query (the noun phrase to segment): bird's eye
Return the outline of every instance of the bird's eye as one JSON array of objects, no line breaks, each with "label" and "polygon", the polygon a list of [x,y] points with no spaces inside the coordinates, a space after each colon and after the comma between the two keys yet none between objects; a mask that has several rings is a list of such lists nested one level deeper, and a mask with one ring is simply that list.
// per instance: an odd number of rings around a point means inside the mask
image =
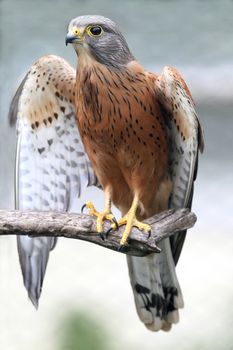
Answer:
[{"label": "bird's eye", "polygon": [[87,28],[87,33],[92,36],[100,36],[103,32],[103,30],[101,26],[100,26],[94,25],[96,26],[91,26]]}]

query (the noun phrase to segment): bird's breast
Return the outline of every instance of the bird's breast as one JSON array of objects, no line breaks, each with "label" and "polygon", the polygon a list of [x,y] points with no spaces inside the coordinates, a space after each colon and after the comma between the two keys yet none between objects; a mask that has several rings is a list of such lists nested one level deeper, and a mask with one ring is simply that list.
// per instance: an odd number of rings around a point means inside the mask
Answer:
[{"label": "bird's breast", "polygon": [[107,154],[115,159],[125,167],[133,167],[145,161],[154,164],[155,159],[166,158],[167,148],[167,137],[162,116],[154,96],[153,89],[146,75],[141,72],[137,73],[126,70],[112,70],[99,64],[93,65],[77,73],[77,96],[76,100],[77,110],[77,115],[81,136],[85,146],[91,144],[93,151],[103,154]]}]

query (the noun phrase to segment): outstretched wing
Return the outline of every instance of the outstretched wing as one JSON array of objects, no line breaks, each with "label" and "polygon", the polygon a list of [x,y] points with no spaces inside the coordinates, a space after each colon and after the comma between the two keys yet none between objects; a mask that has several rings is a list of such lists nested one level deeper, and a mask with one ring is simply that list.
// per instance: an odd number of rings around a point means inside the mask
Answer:
[{"label": "outstretched wing", "polygon": [[[196,178],[198,162],[198,149],[203,153],[204,147],[204,141],[203,132],[199,120],[195,111],[193,100],[187,86],[179,73],[176,69],[169,67],[165,67],[162,73],[157,79],[156,90],[159,103],[165,117],[168,131],[170,138],[170,171],[173,184],[173,188],[169,206],[171,208],[179,208],[186,207],[191,208],[193,192],[194,182]],[[185,237],[187,231],[181,231],[174,235],[170,239],[172,253],[175,264],[177,263],[181,252]]]},{"label": "outstretched wing", "polygon": [[[75,95],[75,70],[64,60],[55,56],[45,56],[38,60],[31,68],[18,89],[12,101],[9,114],[11,125],[17,120],[17,128],[18,138],[17,142],[15,186],[15,203],[16,209],[26,210],[59,211],[67,211],[75,197],[80,195],[82,187],[90,185],[99,185],[83,147],[76,122],[74,101]],[[19,257],[25,286],[32,302],[37,308],[49,255],[49,251],[54,248],[57,239],[48,237],[30,238],[23,236],[17,238]]]}]

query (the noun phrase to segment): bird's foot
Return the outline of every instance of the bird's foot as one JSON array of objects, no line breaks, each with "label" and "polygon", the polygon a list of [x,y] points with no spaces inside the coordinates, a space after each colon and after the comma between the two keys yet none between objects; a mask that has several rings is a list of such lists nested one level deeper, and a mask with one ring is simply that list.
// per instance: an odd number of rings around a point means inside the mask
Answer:
[{"label": "bird's foot", "polygon": [[[120,245],[125,245],[133,227],[135,227],[144,232],[149,233],[151,232],[151,228],[150,225],[144,223],[137,220],[134,213],[132,213],[129,211],[128,213],[119,220],[118,219],[117,225],[118,223],[118,227],[125,225],[127,225],[126,226],[121,239],[120,241]],[[114,222],[111,226],[112,230],[116,230],[117,228],[116,224]]]},{"label": "bird's foot", "polygon": [[89,215],[96,216],[97,218],[96,227],[97,225],[97,232],[99,233],[103,233],[103,225],[105,220],[107,220],[113,222],[113,225],[117,225],[115,226],[118,227],[117,222],[114,216],[110,210],[108,209],[107,209],[102,212],[98,212],[91,201],[88,201],[82,208],[82,212],[84,208],[87,208],[88,210]]}]

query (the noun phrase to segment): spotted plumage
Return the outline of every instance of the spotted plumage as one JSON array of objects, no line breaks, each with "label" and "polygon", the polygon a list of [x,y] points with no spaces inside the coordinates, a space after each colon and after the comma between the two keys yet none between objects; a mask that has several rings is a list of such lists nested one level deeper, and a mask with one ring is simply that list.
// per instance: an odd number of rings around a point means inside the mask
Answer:
[{"label": "spotted plumage", "polygon": [[[13,124],[17,117],[17,129],[18,137],[16,159],[15,190],[15,198],[16,208],[24,210],[65,211],[69,210],[74,198],[80,195],[82,187],[99,184],[84,150],[76,123],[74,102],[75,90],[75,71],[62,59],[55,56],[47,56],[42,58],[32,66],[23,83],[18,90],[12,102],[10,110],[10,119]],[[54,248],[56,239],[46,237],[38,238],[29,238],[21,235],[17,240],[19,255],[25,286],[28,290],[28,294],[33,303],[37,307],[50,250]]]},{"label": "spotted plumage", "polygon": [[[80,173],[83,169],[89,184],[100,185],[105,193],[105,207],[102,213],[98,213],[91,202],[86,203],[91,213],[97,217],[97,230],[102,231],[104,219],[112,221],[111,203],[115,204],[123,214],[117,225],[126,225],[121,244],[127,244],[127,239],[133,225],[147,232],[151,227],[139,221],[168,208],[191,207],[193,188],[197,167],[198,149],[203,150],[203,136],[190,93],[183,79],[174,68],[165,67],[161,75],[156,75],[145,70],[136,60],[130,51],[126,42],[115,23],[101,16],[80,16],[70,22],[65,43],[72,43],[78,57],[77,74],[65,61],[54,56],[48,56],[41,59],[34,65],[26,77],[13,100],[12,114],[17,116],[19,127],[19,140],[24,140],[18,148],[18,168],[17,199],[20,207],[24,208],[24,189],[27,182],[26,198],[31,198],[29,208],[41,209],[45,199],[47,204],[46,210],[68,210],[71,197],[80,191]],[[172,324],[178,322],[179,317],[178,310],[183,307],[183,298],[174,267],[180,255],[186,232],[179,232],[161,243],[162,254],[152,254],[146,258],[127,257],[131,283],[138,315],[147,328],[153,331],[170,329]],[[23,247],[23,241],[19,248],[22,270],[25,278],[26,272],[30,271],[36,285],[42,286],[44,271],[39,277],[22,254],[29,258],[30,248]],[[31,240],[34,252],[40,244],[39,260],[46,266],[51,242],[42,242]],[[24,158],[30,161],[30,173],[47,169],[46,159],[50,161],[51,168],[47,178],[29,176],[24,184],[22,175],[29,167]],[[54,206],[54,198],[63,198],[61,206]],[[25,283],[30,295],[30,283]],[[62,197],[58,191],[66,190]],[[34,299],[38,300],[39,292]],[[72,179],[76,179],[73,187]],[[50,187],[45,184],[50,181]],[[112,227],[116,229],[114,221]],[[45,251],[46,258],[42,258]]]},{"label": "spotted plumage", "polygon": [[[141,201],[145,209],[145,216],[151,216],[155,210],[156,203],[154,194],[157,184],[166,179],[165,173],[168,160],[168,139],[164,136],[165,124],[157,102],[155,102],[152,89],[146,90],[145,86],[154,84],[155,77],[141,73],[142,68],[135,63],[128,67],[127,72],[113,72],[105,66],[94,61],[92,65],[85,67],[79,66],[77,74],[77,113],[80,133],[86,150],[96,173],[103,187],[106,187],[111,181],[111,197],[113,202],[123,211],[128,208],[132,201],[131,181],[135,181],[141,188]],[[128,204],[122,202],[121,197],[124,197]],[[137,87],[139,92],[130,92]],[[160,167],[156,166],[160,160]],[[86,103],[89,98],[90,102]]]}]

